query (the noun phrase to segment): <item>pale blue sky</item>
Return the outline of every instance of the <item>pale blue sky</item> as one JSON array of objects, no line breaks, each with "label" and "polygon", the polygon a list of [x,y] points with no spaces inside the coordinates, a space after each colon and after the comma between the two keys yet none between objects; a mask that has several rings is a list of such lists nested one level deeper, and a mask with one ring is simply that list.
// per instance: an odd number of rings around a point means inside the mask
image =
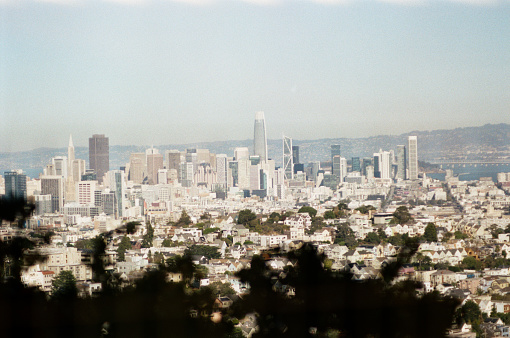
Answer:
[{"label": "pale blue sky", "polygon": [[77,146],[85,146],[93,133],[102,133],[110,137],[110,144],[166,144],[253,138],[254,112],[264,110],[269,138],[280,138],[283,133],[296,139],[312,139],[330,137],[357,137],[481,125],[487,123],[510,123],[510,1],[459,0],[329,1],[255,0],[251,1],[217,0],[172,1],[168,0],[0,0],[0,151],[12,151],[42,147],[65,147],[70,132]]}]

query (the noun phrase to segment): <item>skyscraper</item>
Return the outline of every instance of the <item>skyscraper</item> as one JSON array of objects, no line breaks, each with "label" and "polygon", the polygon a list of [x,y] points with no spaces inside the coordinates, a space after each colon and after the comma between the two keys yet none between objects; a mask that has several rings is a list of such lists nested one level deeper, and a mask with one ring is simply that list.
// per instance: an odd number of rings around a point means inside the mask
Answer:
[{"label": "skyscraper", "polygon": [[226,188],[227,187],[228,177],[228,158],[226,154],[217,154],[216,157],[216,176],[217,184],[221,186],[222,188]]},{"label": "skyscraper", "polygon": [[94,134],[89,140],[89,168],[94,170],[97,176],[97,180],[102,184],[104,174],[109,171],[109,139],[103,134]]},{"label": "skyscraper", "polygon": [[341,156],[341,148],[339,144],[334,144],[332,145],[331,146],[331,161],[333,164],[333,160],[334,156]]},{"label": "skyscraper", "polygon": [[260,161],[265,161],[268,159],[267,150],[267,143],[266,130],[265,123],[264,112],[260,111],[255,114],[254,135],[254,155],[259,156]]},{"label": "skyscraper", "polygon": [[56,213],[63,211],[64,201],[64,178],[60,175],[42,175],[41,178],[41,195],[51,195],[51,212]]},{"label": "skyscraper", "polygon": [[396,179],[401,180],[406,180],[407,178],[407,162],[406,149],[405,145],[397,145],[397,170]]},{"label": "skyscraper", "polygon": [[75,159],[75,151],[72,139],[72,135],[71,134],[69,138],[68,153],[68,167],[67,171],[68,179],[70,179],[74,180],[73,169],[73,162]]},{"label": "skyscraper", "polygon": [[360,158],[358,157],[352,157],[351,170],[353,172],[361,172],[361,165]]},{"label": "skyscraper", "polygon": [[412,180],[417,180],[418,178],[418,165],[417,144],[417,136],[409,136],[408,139],[409,162],[409,179]]},{"label": "skyscraper", "polygon": [[13,171],[8,171],[4,173],[5,183],[5,197],[8,198],[22,199],[27,200],[27,184],[26,175],[20,170],[11,170]]},{"label": "skyscraper", "polygon": [[283,166],[285,175],[284,179],[287,180],[293,179],[293,159],[292,148],[293,150],[292,143],[292,138],[287,137],[283,135]]},{"label": "skyscraper", "polygon": [[299,146],[297,146],[293,145],[292,148],[293,164],[295,165],[300,163],[299,160]]}]

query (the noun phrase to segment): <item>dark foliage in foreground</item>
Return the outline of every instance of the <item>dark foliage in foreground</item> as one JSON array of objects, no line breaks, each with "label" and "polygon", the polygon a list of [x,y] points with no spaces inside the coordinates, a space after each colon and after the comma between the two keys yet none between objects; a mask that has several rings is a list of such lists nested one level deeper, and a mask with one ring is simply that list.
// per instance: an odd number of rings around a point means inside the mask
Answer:
[{"label": "dark foliage in foreground", "polygon": [[[3,337],[228,337],[240,334],[229,319],[229,315],[241,318],[248,313],[256,313],[260,329],[257,337],[293,337],[324,336],[334,330],[345,337],[441,337],[451,324],[456,302],[431,293],[420,298],[415,295],[416,283],[409,281],[392,285],[399,268],[417,251],[411,242],[397,259],[383,270],[381,279],[359,282],[354,281],[349,273],[333,273],[322,266],[323,258],[311,245],[305,245],[299,250],[289,254],[289,259],[298,262],[283,275],[271,271],[262,257],[254,257],[250,268],[237,273],[242,280],[250,284],[251,292],[233,305],[231,312],[215,324],[210,318],[215,297],[211,287],[192,291],[190,282],[195,273],[190,257],[183,257],[161,265],[159,269],[147,273],[131,287],[121,288],[119,280],[105,271],[102,261],[108,237],[112,235],[108,233],[94,239],[92,267],[95,281],[102,283],[103,291],[95,298],[77,298],[73,292],[50,298],[36,289],[23,287],[20,276],[21,266],[28,264],[26,252],[34,243],[18,237],[9,243],[0,243],[1,260],[8,269],[0,271],[0,321]],[[295,288],[295,297],[288,297],[274,290],[276,280]],[[186,275],[182,283],[171,283],[166,280],[167,271],[180,271]],[[11,209],[3,218],[16,223],[27,215]],[[0,210],[6,209],[2,203]],[[28,255],[40,259],[37,255]],[[19,204],[26,211],[26,206]],[[130,230],[120,229],[115,232]]]},{"label": "dark foliage in foreground", "polygon": [[[256,337],[306,337],[316,335],[326,335],[334,330],[347,337],[443,337],[451,325],[454,312],[458,304],[456,300],[442,297],[435,293],[426,294],[422,298],[416,295],[417,283],[410,281],[400,282],[392,286],[391,281],[396,277],[399,269],[416,252],[410,242],[410,246],[401,253],[396,262],[390,264],[382,272],[382,278],[360,282],[353,280],[351,273],[335,273],[323,268],[323,256],[319,255],[311,245],[305,245],[299,250],[289,254],[289,258],[297,260],[297,264],[290,268],[284,276],[274,274],[260,257],[253,258],[250,270],[243,270],[238,274],[242,281],[248,282],[251,287],[251,293],[235,305],[237,316],[242,317],[245,313],[256,312],[260,329]],[[287,297],[272,288],[277,279],[283,284],[295,287],[295,297]]]}]

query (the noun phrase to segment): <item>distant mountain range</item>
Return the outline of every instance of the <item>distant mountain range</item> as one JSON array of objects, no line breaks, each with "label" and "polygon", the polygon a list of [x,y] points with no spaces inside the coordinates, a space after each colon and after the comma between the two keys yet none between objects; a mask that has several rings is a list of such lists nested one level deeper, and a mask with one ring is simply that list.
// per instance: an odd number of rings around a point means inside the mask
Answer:
[{"label": "distant mountain range", "polygon": [[[342,156],[348,159],[355,157],[370,157],[375,152],[381,150],[396,150],[396,146],[400,144],[407,144],[407,137],[411,135],[418,135],[418,154],[420,160],[434,162],[441,160],[476,159],[483,160],[504,159],[510,161],[510,124],[487,124],[479,127],[458,128],[450,130],[416,131],[399,135],[384,135],[362,138],[335,138],[311,140],[293,140],[293,144],[300,147],[300,162],[305,164],[314,161],[327,161],[331,160],[330,149],[331,144],[340,144]],[[29,151],[10,153],[0,153],[0,173],[6,170],[19,168],[29,171],[36,171],[43,168],[53,156],[67,156],[67,148],[40,148]],[[224,153],[232,157],[236,147],[248,147],[252,150],[252,140],[232,141],[204,142],[188,144],[180,144],[156,146],[163,154],[165,150],[176,149],[183,151],[188,148],[207,148],[213,153]],[[150,146],[114,146],[110,146],[110,168],[117,168],[126,164],[129,160],[130,153],[143,151]],[[276,163],[282,165],[282,140],[268,140],[268,147],[269,157],[275,159]],[[84,159],[88,162],[88,147],[76,147],[75,151],[76,157]]]}]

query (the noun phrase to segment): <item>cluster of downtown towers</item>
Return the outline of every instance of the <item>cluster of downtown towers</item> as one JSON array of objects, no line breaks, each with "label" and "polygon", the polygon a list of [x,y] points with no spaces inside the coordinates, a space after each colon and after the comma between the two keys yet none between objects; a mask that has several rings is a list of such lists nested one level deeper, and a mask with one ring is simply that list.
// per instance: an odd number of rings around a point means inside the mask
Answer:
[{"label": "cluster of downtown towers", "polygon": [[[183,152],[176,150],[166,151],[166,164],[164,157],[157,149],[151,148],[142,153],[132,153],[129,162],[118,170],[110,170],[109,157],[109,139],[104,135],[93,135],[89,140],[89,169],[86,169],[85,160],[74,158],[74,146],[70,136],[67,157],[61,156],[54,157],[44,170],[44,174],[40,176],[40,192],[34,195],[38,214],[51,213],[62,213],[65,202],[79,205],[94,204],[101,207],[102,211],[122,218],[127,202],[125,188],[128,180],[136,184],[160,185],[177,184],[183,187],[196,187],[216,191],[217,197],[226,196],[226,192],[233,189],[244,196],[256,195],[262,197],[284,198],[288,186],[298,187],[307,180],[314,182],[316,187],[322,185],[336,190],[339,184],[345,182],[361,182],[360,178],[373,179],[417,180],[418,173],[417,136],[408,136],[408,146],[398,145],[396,154],[392,151],[380,151],[369,158],[352,157],[349,171],[347,160],[341,156],[340,144],[331,144],[331,162],[323,163],[323,169],[320,162],[311,163],[305,170],[304,165],[299,162],[299,146],[292,146],[292,138],[283,136],[283,168],[276,167],[274,160],[268,158],[267,139],[264,112],[257,112],[255,116],[253,154],[245,147],[235,148],[233,158],[223,154],[212,154],[206,149],[187,149]],[[5,197],[11,196],[27,198],[27,178],[20,169],[5,172]]]}]

